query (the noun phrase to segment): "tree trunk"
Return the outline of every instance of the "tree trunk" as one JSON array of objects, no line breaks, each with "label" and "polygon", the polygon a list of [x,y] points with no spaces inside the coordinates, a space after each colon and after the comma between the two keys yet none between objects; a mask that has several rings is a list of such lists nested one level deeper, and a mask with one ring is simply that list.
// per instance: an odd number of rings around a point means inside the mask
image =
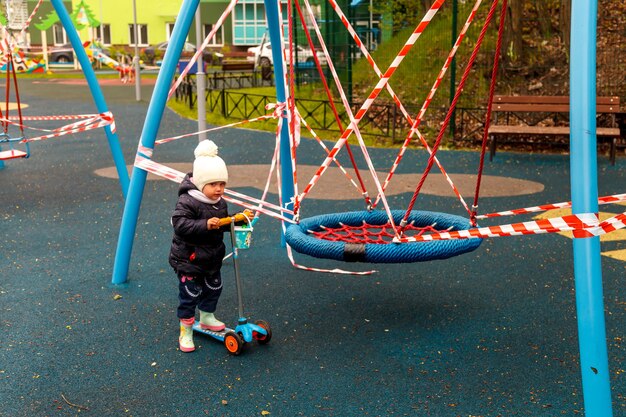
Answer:
[{"label": "tree trunk", "polygon": [[521,35],[522,31],[523,4],[523,0],[510,0],[507,5],[506,27],[503,37],[503,62],[506,67],[511,68],[519,68],[524,62],[523,58],[524,52],[523,47],[523,43]]},{"label": "tree trunk", "polygon": [[567,51],[569,51],[570,44],[571,18],[571,0],[561,0],[560,4],[559,21],[559,27],[560,33],[564,48]]},{"label": "tree trunk", "polygon": [[551,15],[552,11],[551,2],[544,0],[535,0],[534,5],[537,15],[538,25],[539,23],[540,36],[548,38],[552,30]]}]

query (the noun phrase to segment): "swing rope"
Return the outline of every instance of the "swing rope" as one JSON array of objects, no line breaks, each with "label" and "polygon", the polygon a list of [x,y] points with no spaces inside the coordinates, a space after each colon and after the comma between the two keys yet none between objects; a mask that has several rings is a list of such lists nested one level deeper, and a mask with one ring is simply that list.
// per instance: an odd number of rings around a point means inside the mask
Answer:
[{"label": "swing rope", "polygon": [[[301,201],[319,180],[330,164],[335,156],[347,141],[348,137],[354,132],[369,168],[373,180],[377,187],[377,191],[382,197],[383,204],[391,222],[393,222],[393,217],[387,201],[382,192],[380,182],[374,169],[366,147],[361,136],[358,128],[358,124],[366,114],[371,105],[378,96],[402,61],[443,4],[443,0],[436,0],[411,35],[399,53],[386,71],[356,114],[352,114],[350,107],[346,100],[344,104],[346,111],[350,117],[351,123],[343,133],[329,154],[302,193],[299,197]],[[332,60],[329,60],[329,67],[338,86],[338,89],[342,90],[336,73],[332,64]],[[323,43],[321,44],[327,57],[329,54]],[[316,32],[321,39],[320,29],[316,27]]]},{"label": "swing rope", "polygon": [[494,60],[487,104],[482,141],[479,165],[476,183],[474,199],[470,216],[470,221],[473,227],[477,225],[476,220],[482,175],[484,168],[484,163],[488,139],[488,131],[490,126],[493,103],[493,99],[495,92],[497,72],[498,72],[500,54],[504,29],[505,20],[507,8],[507,0],[503,0],[498,30],[498,34],[494,56]]},{"label": "swing rope", "polygon": [[[7,142],[11,145],[9,150],[0,152],[0,160],[5,160],[19,158],[28,158],[30,155],[30,150],[27,142],[25,146],[25,151],[18,150],[13,148],[13,143],[16,142],[24,143],[24,133],[21,106],[14,61],[12,52],[9,50],[9,54],[4,56],[7,58],[6,65],[5,106],[4,116],[0,109],[0,117],[2,120],[3,132],[0,138],[0,143]],[[16,105],[18,114],[20,133],[20,137],[16,138],[12,138],[9,134],[8,130],[11,123],[9,120],[10,114],[10,106],[11,80],[13,82],[16,98]],[[4,45],[8,45],[8,37],[5,37]],[[7,33],[6,29],[3,29],[5,36]]]},{"label": "swing rope", "polygon": [[[306,24],[306,20],[301,8],[299,0],[295,1],[296,8],[300,18],[304,32],[313,55],[313,58],[319,74],[333,114],[340,131],[343,132],[344,128],[340,118],[325,75],[318,58],[313,41],[308,28]],[[364,182],[355,160],[350,144],[347,141],[346,148],[348,154],[360,187],[360,191],[365,200],[366,207],[370,208],[372,204],[371,198],[369,196]],[[307,0],[306,5],[311,17],[312,13]],[[314,18],[310,20],[316,24]]]},{"label": "swing rope", "polygon": [[412,197],[401,224],[401,228],[404,228],[412,211],[418,196],[425,181],[433,165],[434,159],[444,134],[448,126],[455,109],[461,93],[468,78],[481,46],[487,31],[487,29],[492,20],[495,13],[498,0],[494,0],[492,4],[473,51],[466,66],[446,116],[440,129],[433,148],[433,152],[429,157],[427,165]]},{"label": "swing rope", "polygon": [[[24,137],[24,130],[22,125],[23,119],[19,89],[17,81],[17,75],[15,69],[14,62],[12,53],[11,55],[10,53],[9,58],[10,71],[8,68],[7,71],[6,106],[6,112],[7,118],[9,115],[9,104],[10,86],[8,80],[10,74],[11,74],[15,90],[16,104],[19,119],[20,129],[21,136]],[[5,127],[5,134],[7,131],[8,123]]]},{"label": "swing rope", "polygon": [[[438,75],[414,122],[408,115],[405,116],[411,125],[411,129],[399,151],[383,185],[383,191],[385,191],[411,142],[413,135],[417,134],[419,140],[430,155],[433,152],[423,136],[417,128],[421,122],[429,106],[456,54],[468,30],[477,14],[478,9],[483,0],[477,0],[474,5],[464,25]],[[458,199],[469,215],[472,212],[462,196],[450,177],[437,158],[434,158],[435,162]],[[378,204],[380,196],[377,196],[374,206]]]},{"label": "swing rope", "polygon": [[[404,117],[412,128],[389,172],[382,187],[384,193],[393,175],[409,145],[413,134],[416,133],[419,139],[429,154],[432,152],[427,142],[417,128],[440,83],[442,78],[450,64],[464,34],[475,16],[475,13],[482,0],[477,0],[473,10],[474,12],[470,14],[466,23],[456,43],[455,47],[451,50],[450,55],[439,75],[436,82],[418,115],[419,121],[414,122],[401,101],[392,88],[390,84],[386,84],[385,87]],[[368,62],[380,79],[383,75],[373,58],[365,46],[361,41],[357,33],[337,3],[332,3],[333,7],[335,11]],[[469,208],[460,193],[443,167],[436,157],[435,162],[451,187],[453,191],[469,213]],[[380,200],[382,194],[378,194],[372,208],[375,208]]]},{"label": "swing rope", "polygon": [[[312,11],[309,3],[305,0],[305,4],[309,13],[309,16],[313,16],[310,20],[316,33],[317,38],[325,55],[336,86],[345,109],[352,119],[350,108],[348,101],[342,86],[338,78],[336,71],[332,62],[329,58],[329,54],[323,38]],[[323,81],[331,104],[337,114],[335,117],[338,119],[338,115],[332,96],[329,92],[330,90],[326,81],[326,78],[317,59],[317,55],[314,53],[314,59],[316,60],[320,74],[320,77]],[[369,198],[364,183],[360,180],[362,185],[356,187],[368,202]],[[296,198],[296,210],[299,210],[301,200],[309,193],[307,190]],[[336,156],[338,149],[336,150],[327,151],[327,157],[336,162],[335,154]],[[315,50],[312,41],[308,42],[313,51]],[[340,123],[341,131],[345,132],[342,125]],[[357,171],[356,164],[354,161],[353,165]],[[361,173],[356,173],[359,178]]]}]

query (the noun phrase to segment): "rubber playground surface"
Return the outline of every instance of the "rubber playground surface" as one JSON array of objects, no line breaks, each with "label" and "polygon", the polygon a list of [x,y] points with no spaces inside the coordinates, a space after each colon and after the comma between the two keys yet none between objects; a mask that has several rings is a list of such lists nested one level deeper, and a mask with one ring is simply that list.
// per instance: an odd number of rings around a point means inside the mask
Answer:
[{"label": "rubber playground surface", "polygon": [[[378,269],[371,277],[307,272],[292,267],[280,242],[280,224],[263,216],[254,229],[252,247],[239,256],[245,313],[251,320],[264,319],[272,325],[273,338],[266,347],[251,343],[240,356],[230,356],[219,341],[197,334],[195,353],[178,351],[177,280],[167,261],[171,235],[169,215],[175,204],[177,184],[149,177],[144,191],[127,285],[111,286],[111,276],[124,202],[104,133],[101,129],[31,144],[31,158],[6,162],[1,171],[3,212],[0,243],[0,416],[466,416],[561,416],[584,415],[578,345],[571,237],[559,234],[486,239],[476,251],[446,260],[409,264],[343,264],[296,254],[296,262],[309,266],[355,270]],[[569,200],[569,156],[500,152],[484,170],[488,177],[479,206],[481,214]],[[614,416],[626,416],[626,233],[623,229],[602,240],[602,264],[609,366]],[[245,129],[225,129],[211,135],[231,170],[231,188],[259,197],[273,150],[274,135]],[[22,82],[20,93],[30,115],[95,113],[87,87],[33,79]],[[144,100],[136,103],[134,86],[110,83],[102,88],[115,120],[127,163],[132,164],[146,113],[150,86],[143,87]],[[358,195],[342,177],[333,172],[303,204],[304,216],[364,209]],[[405,209],[426,160],[424,151],[409,151],[399,170],[399,183],[389,197],[392,208]],[[448,172],[462,183],[463,196],[471,204],[478,161],[477,153],[441,151],[440,160]],[[599,195],[626,193],[626,156],[620,155],[614,167],[602,154],[598,159]],[[431,183],[419,198],[415,209],[464,215],[462,208],[447,186]],[[182,170],[191,166],[196,137],[158,146],[153,159]],[[237,306],[232,265],[228,260],[222,269],[225,287],[216,315],[230,326],[236,324]],[[303,188],[324,153],[314,141],[302,140],[300,155]],[[184,120],[166,109],[158,136],[164,138],[196,131],[196,121]],[[387,170],[396,154],[392,149],[372,149],[370,153],[376,166]],[[485,226],[531,220],[532,216],[485,222]],[[600,206],[603,213],[622,213],[625,205]]]}]

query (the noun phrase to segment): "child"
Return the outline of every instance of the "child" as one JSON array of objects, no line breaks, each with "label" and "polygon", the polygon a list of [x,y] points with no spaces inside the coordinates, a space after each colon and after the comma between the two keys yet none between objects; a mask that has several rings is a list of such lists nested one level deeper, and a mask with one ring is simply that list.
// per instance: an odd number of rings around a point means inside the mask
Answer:
[{"label": "child", "polygon": [[217,154],[218,149],[214,142],[204,139],[195,149],[194,154],[193,172],[186,175],[178,190],[178,200],[171,219],[174,231],[169,260],[179,279],[179,303],[177,314],[180,321],[179,349],[186,353],[195,350],[192,326],[195,319],[195,310],[197,306],[200,313],[200,327],[214,331],[219,331],[225,328],[224,323],[215,318],[214,314],[222,289],[220,270],[225,252],[225,246],[223,242],[223,233],[218,224],[219,218],[228,217],[227,205],[222,197],[228,178],[228,171],[225,163]]}]

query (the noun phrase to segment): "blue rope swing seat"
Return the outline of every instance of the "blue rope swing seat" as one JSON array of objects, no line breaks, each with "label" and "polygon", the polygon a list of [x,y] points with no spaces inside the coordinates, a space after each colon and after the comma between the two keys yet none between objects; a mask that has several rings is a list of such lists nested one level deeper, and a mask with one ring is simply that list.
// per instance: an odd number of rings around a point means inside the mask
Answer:
[{"label": "blue rope swing seat", "polygon": [[[383,211],[361,211],[320,215],[302,220],[297,224],[292,224],[287,227],[285,234],[286,242],[297,252],[315,257],[351,262],[388,263],[404,263],[428,261],[438,259],[445,259],[475,250],[482,243],[482,239],[461,239],[403,243],[392,243],[393,232],[387,232],[386,228],[392,229],[388,222],[387,214]],[[424,211],[412,211],[408,219],[408,225],[405,234],[410,237],[411,232],[424,233],[448,230],[466,230],[471,227],[468,220],[459,216],[443,213]],[[392,215],[396,224],[400,223],[406,212],[401,210],[393,210]]]}]

